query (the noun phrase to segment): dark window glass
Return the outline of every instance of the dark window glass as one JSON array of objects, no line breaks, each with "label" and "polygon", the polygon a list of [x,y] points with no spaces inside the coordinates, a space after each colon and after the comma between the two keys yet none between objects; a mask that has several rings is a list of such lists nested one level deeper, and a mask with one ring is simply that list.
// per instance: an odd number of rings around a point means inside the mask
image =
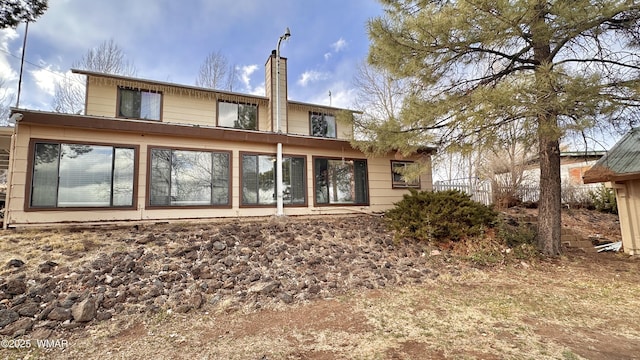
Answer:
[{"label": "dark window glass", "polygon": [[119,99],[118,116],[128,118],[152,120],[160,120],[161,94],[159,93],[141,90],[119,88]]},{"label": "dark window glass", "polygon": [[325,114],[311,113],[310,116],[310,127],[312,136],[332,138],[336,138],[336,120],[334,116]]},{"label": "dark window glass", "polygon": [[[247,155],[242,155],[242,205],[268,205],[277,203],[276,194],[276,157],[272,155]],[[282,180],[283,204],[304,204],[306,199],[305,166],[305,159],[302,157],[283,157],[282,166]]]},{"label": "dark window glass", "polygon": [[35,152],[31,193],[31,206],[38,207],[106,207],[133,206],[134,166],[135,149],[129,148],[122,148],[107,146],[69,144],[37,143],[35,147]]},{"label": "dark window glass", "polygon": [[179,150],[158,149],[151,149],[150,206],[187,206],[210,205],[229,205],[229,169],[230,163],[229,154],[225,153]]},{"label": "dark window glass", "polygon": [[316,158],[314,166],[315,175],[316,204],[368,204],[368,199],[367,164],[365,160],[337,160],[332,159]]},{"label": "dark window glass", "polygon": [[249,130],[257,130],[257,113],[258,115],[257,105],[249,104],[232,103],[220,101],[218,104],[218,126]]},{"label": "dark window glass", "polygon": [[391,161],[392,173],[392,188],[420,188],[420,179],[418,178],[408,182],[402,174],[402,171],[408,166],[412,164],[412,162],[404,161]]}]

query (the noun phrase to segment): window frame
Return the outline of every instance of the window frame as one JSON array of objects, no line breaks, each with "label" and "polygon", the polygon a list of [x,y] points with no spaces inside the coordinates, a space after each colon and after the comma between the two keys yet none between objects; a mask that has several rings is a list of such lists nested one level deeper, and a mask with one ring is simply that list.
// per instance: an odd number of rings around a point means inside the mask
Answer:
[{"label": "window frame", "polygon": [[[239,208],[269,208],[277,206],[277,197],[275,203],[264,204],[254,203],[256,204],[245,203],[243,200],[243,191],[244,185],[243,172],[243,164],[244,156],[271,156],[275,158],[277,155],[273,153],[253,152],[239,152]],[[308,207],[308,200],[307,157],[306,155],[292,154],[283,154],[283,164],[285,158],[299,158],[303,160],[303,174],[302,174],[304,194],[304,203],[283,202],[284,207]],[[274,195],[275,193],[277,185],[274,178]],[[273,174],[275,175],[277,180],[277,174]]]},{"label": "window frame", "polygon": [[[116,118],[140,120],[161,122],[163,118],[163,106],[164,96],[163,92],[159,91],[155,91],[142,88],[123,86],[117,86],[116,109]],[[133,91],[150,93],[159,94],[160,96],[159,111],[158,116],[159,114],[159,119],[150,119],[139,117],[131,117],[125,116],[121,114],[121,100],[122,102],[121,90]]]},{"label": "window frame", "polygon": [[[233,157],[232,151],[226,150],[209,149],[182,147],[172,147],[148,145],[147,148],[147,167],[145,203],[145,209],[228,209],[232,208],[233,200],[232,184],[233,176]],[[191,205],[151,205],[151,187],[152,165],[152,151],[153,149],[173,151],[187,151],[212,153],[222,153],[227,154],[229,160],[228,177],[228,184],[227,188],[228,194],[228,200],[227,204],[213,204]],[[172,170],[170,167],[170,173]]]},{"label": "window frame", "polygon": [[[338,124],[336,116],[334,114],[322,112],[318,112],[310,111],[309,114],[309,135],[315,137],[319,138],[334,139],[338,139]],[[313,116],[321,116],[324,118],[325,116],[329,116],[333,118],[334,128],[335,133],[334,136],[326,136],[314,135],[313,130]]]},{"label": "window frame", "polygon": [[[235,101],[223,100],[219,99],[216,103],[216,126],[219,127],[231,129],[245,130],[254,131],[258,131],[259,127],[259,105],[254,103],[249,102]],[[237,106],[236,123],[238,120],[241,105],[246,106],[254,106],[256,115],[255,122],[255,128],[249,129],[238,127],[225,126],[220,124],[220,103],[233,104]]]},{"label": "window frame", "polygon": [[[25,189],[25,200],[23,206],[24,212],[45,211],[76,211],[99,210],[137,210],[138,202],[139,156],[140,152],[140,146],[131,144],[79,141],[71,141],[54,139],[36,138],[31,138],[29,143]],[[57,144],[58,146],[67,145],[86,145],[93,146],[112,147],[115,153],[115,149],[131,149],[134,151],[133,160],[132,198],[132,205],[112,206],[75,206],[61,207],[57,205],[53,206],[32,206],[32,202],[36,145],[38,144]],[[111,185],[110,202],[113,203],[113,187],[114,165],[115,159],[113,157],[111,171]],[[59,191],[59,178],[56,187],[56,204]],[[57,169],[58,175],[60,171],[60,164],[58,161]]]},{"label": "window frame", "polygon": [[[357,158],[344,158],[321,156],[312,156],[313,178],[313,201],[314,207],[333,207],[356,206],[370,206],[370,192],[369,169],[367,159]],[[357,182],[355,170],[355,161],[364,163],[365,169],[365,176],[364,183],[366,187],[364,190],[365,192],[365,202],[342,203],[318,202],[318,197],[317,195],[319,190],[318,183],[318,177],[316,163],[317,160],[338,161],[354,161],[354,183]]]},{"label": "window frame", "polygon": [[[394,165],[401,164],[405,167],[408,165],[411,165],[415,163],[414,161],[398,160],[390,160],[391,170],[391,175],[392,189],[421,189],[421,180],[419,176],[415,184],[408,183],[400,173],[395,172]],[[395,175],[400,175],[404,179],[401,181],[395,181]]]}]

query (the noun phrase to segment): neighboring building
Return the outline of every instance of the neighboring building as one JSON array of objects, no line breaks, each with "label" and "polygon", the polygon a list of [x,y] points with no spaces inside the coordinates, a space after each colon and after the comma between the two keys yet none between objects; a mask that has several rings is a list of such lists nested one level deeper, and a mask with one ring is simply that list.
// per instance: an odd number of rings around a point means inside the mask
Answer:
[{"label": "neighboring building", "polygon": [[632,255],[640,254],[640,128],[634,128],[618,141],[610,151],[603,157],[589,170],[585,172],[583,179],[585,183],[591,183],[606,182],[608,187],[612,188],[615,192],[620,223],[623,247],[625,252]]},{"label": "neighboring building", "polygon": [[[430,165],[433,148],[426,147],[411,157],[403,158],[393,152],[381,157],[369,157],[349,145],[354,132],[351,125],[340,121],[337,114],[348,110],[320,105],[288,101],[286,59],[280,58],[280,79],[276,79],[276,56],[274,51],[266,62],[266,96],[258,96],[78,70],[74,73],[86,75],[87,85],[85,116],[17,109],[13,109],[14,118],[19,118],[12,131],[10,153],[5,226],[57,223],[92,223],[120,221],[146,221],[227,217],[266,216],[277,214],[276,177],[277,144],[282,144],[282,199],[284,215],[334,214],[384,211],[401,199],[409,187],[432,190],[431,170],[422,174],[419,181],[407,182],[395,171],[418,159]],[[277,112],[282,120],[281,132],[274,131]],[[276,83],[280,88],[280,104],[276,104]]]},{"label": "neighboring building", "polygon": [[[584,185],[583,178],[584,173],[600,159],[606,154],[606,151],[564,151],[560,153],[560,169],[561,183],[565,186],[579,186]],[[540,179],[539,159],[537,157],[528,161],[524,171],[523,180],[523,185],[528,186],[538,186]]]},{"label": "neighboring building", "polygon": [[[513,170],[505,168],[495,173],[495,177],[491,185],[492,201],[502,203],[504,207],[511,206],[513,200],[527,202],[538,202],[540,193],[540,166],[538,157],[534,157],[521,164],[516,164]],[[570,206],[577,203],[581,203],[589,198],[589,192],[596,188],[596,184],[585,184],[582,179],[585,172],[599,159],[606,154],[606,151],[565,151],[560,153],[560,171],[562,191],[562,202]],[[517,187],[511,184],[518,184]]]}]

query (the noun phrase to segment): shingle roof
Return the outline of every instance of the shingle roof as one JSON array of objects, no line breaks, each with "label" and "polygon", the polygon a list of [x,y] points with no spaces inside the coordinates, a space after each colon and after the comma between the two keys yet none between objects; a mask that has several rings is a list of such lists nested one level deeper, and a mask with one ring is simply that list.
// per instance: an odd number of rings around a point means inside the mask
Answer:
[{"label": "shingle roof", "polygon": [[594,164],[592,168],[586,171],[583,177],[584,183],[590,183],[627,180],[640,179],[640,127],[631,130],[620,139],[608,153]]}]

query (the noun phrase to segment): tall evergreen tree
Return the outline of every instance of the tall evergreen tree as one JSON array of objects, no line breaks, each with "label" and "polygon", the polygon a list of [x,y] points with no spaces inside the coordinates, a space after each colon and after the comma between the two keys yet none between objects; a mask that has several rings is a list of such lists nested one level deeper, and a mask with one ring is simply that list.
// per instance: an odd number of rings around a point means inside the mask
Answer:
[{"label": "tall evergreen tree", "polygon": [[640,56],[638,51],[640,36],[640,4],[635,0],[381,0],[386,14],[368,21],[368,29],[371,42],[368,60],[372,64],[388,70],[396,76],[410,79],[412,86],[399,117],[380,124],[372,123],[377,142],[359,144],[365,150],[379,152],[392,147],[407,150],[429,143],[452,142],[464,143],[470,137],[488,142],[498,141],[499,127],[518,121],[537,145],[540,161],[539,246],[544,255],[560,254],[561,203],[560,154],[559,144],[562,137],[598,126],[628,127],[637,123],[640,108]]}]

